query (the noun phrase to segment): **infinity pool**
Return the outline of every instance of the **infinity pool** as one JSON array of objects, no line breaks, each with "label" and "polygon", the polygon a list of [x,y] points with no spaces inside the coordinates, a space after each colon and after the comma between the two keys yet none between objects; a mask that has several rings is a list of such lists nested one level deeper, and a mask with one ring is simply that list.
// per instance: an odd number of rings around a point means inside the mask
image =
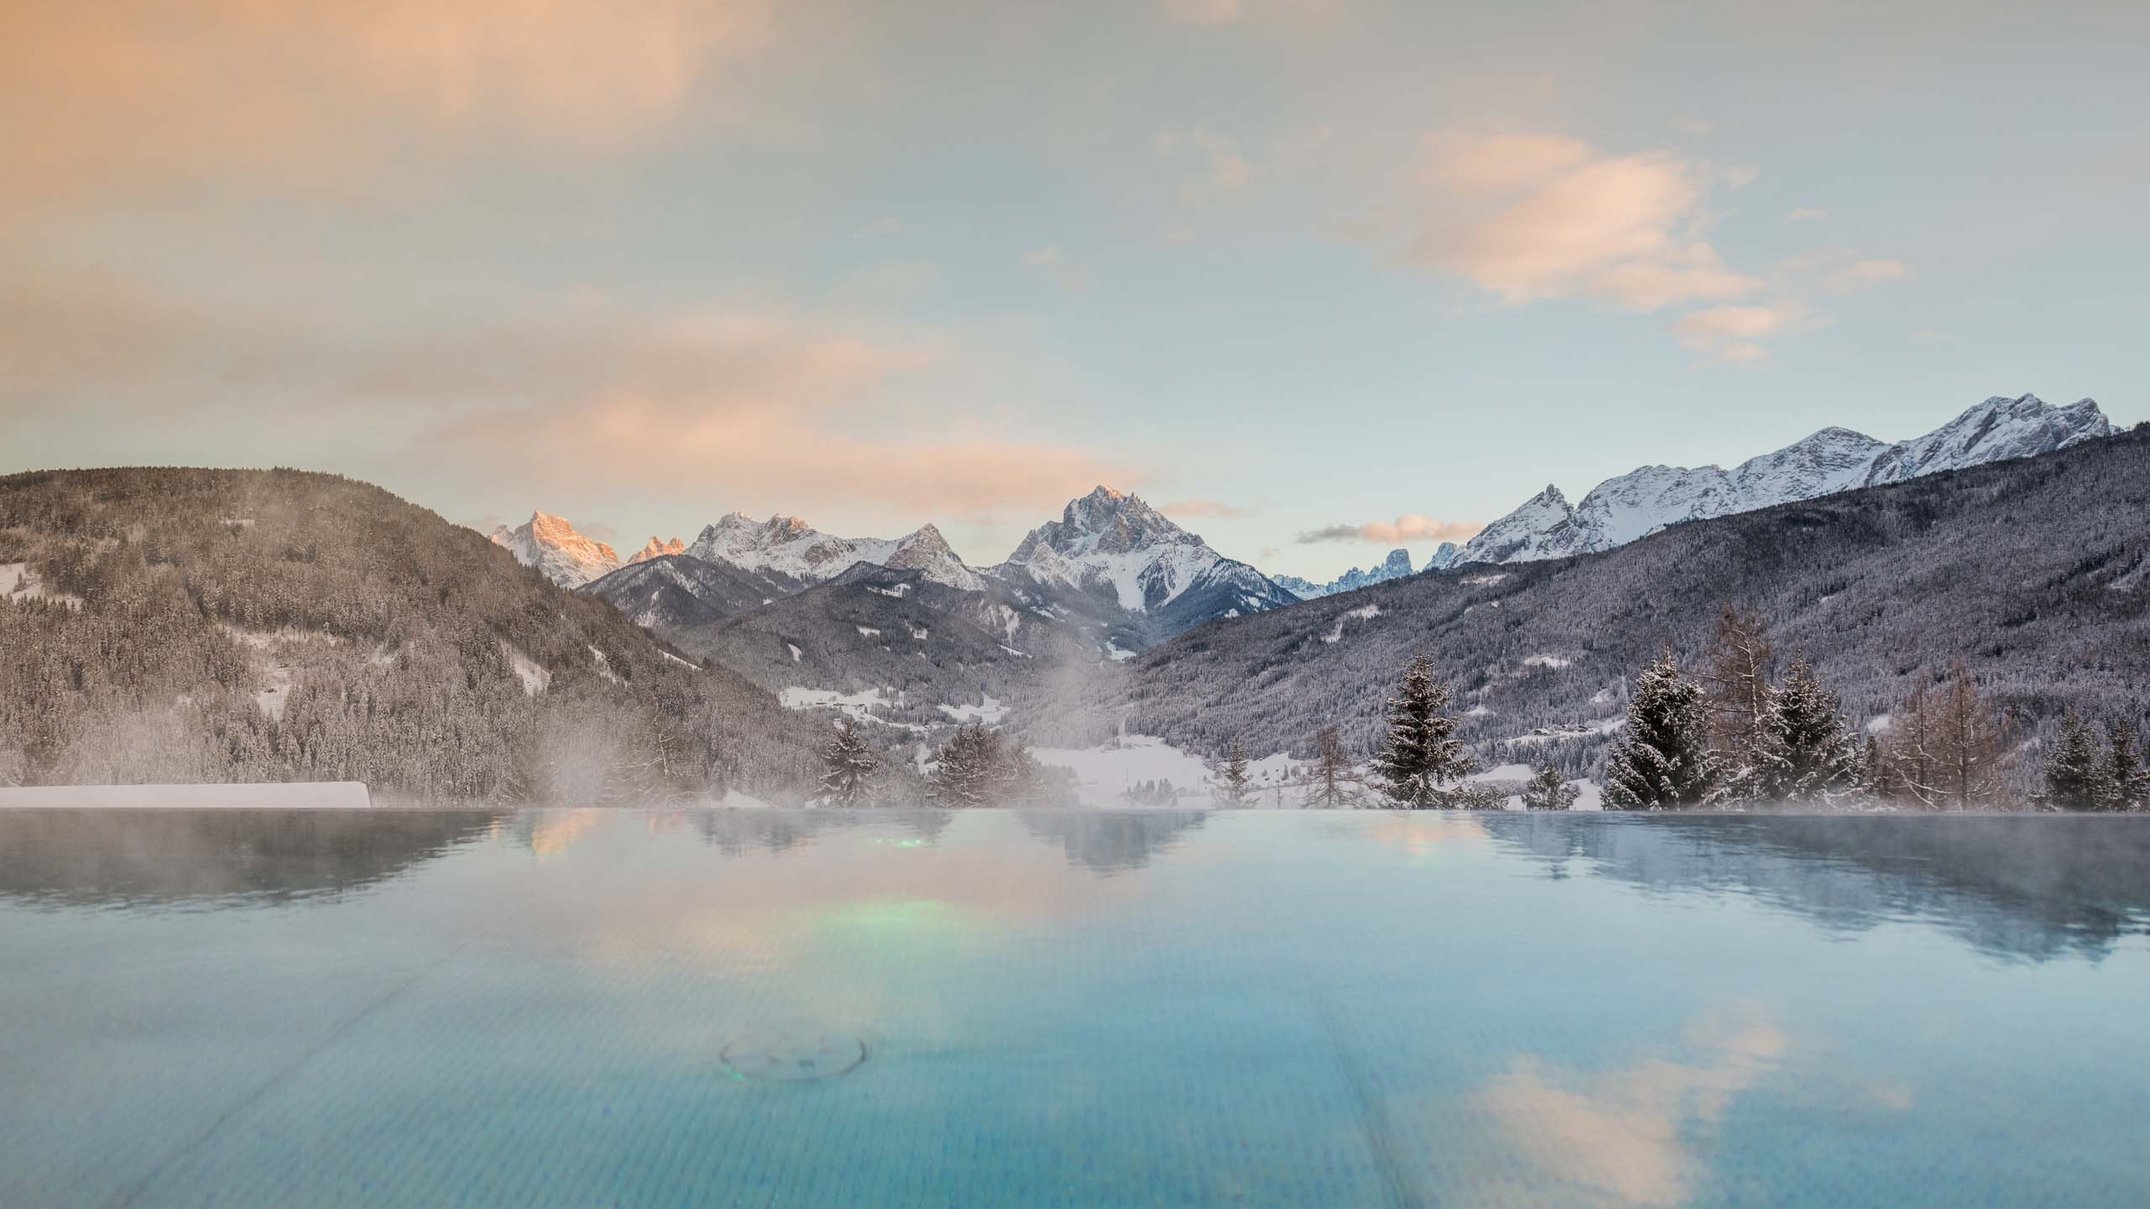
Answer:
[{"label": "infinity pool", "polygon": [[1231,813],[575,812],[484,814],[0,811],[0,1206],[1490,1206],[2132,1206],[2150,1202],[2150,818],[1664,818]]}]

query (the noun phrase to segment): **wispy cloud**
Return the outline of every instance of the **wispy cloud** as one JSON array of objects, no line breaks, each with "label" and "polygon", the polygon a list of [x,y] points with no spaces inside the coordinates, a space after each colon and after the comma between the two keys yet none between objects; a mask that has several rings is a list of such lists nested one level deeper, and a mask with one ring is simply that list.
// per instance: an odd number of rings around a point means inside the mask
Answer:
[{"label": "wispy cloud", "polygon": [[1789,221],[1804,222],[1820,221],[1827,218],[1827,212],[1823,209],[1812,207],[1797,207],[1789,215]]},{"label": "wispy cloud", "polygon": [[1407,513],[1389,521],[1377,521],[1358,524],[1337,524],[1299,533],[1296,540],[1300,545],[1336,542],[1369,542],[1464,541],[1475,535],[1483,526],[1474,522],[1449,522]]},{"label": "wispy cloud", "polygon": [[[211,441],[226,461],[301,463],[378,478],[420,474],[469,500],[554,498],[564,483],[581,493],[629,489],[649,498],[698,499],[719,483],[729,499],[778,499],[799,508],[836,504],[963,518],[1051,508],[1099,481],[1129,482],[1141,477],[1119,459],[1010,434],[986,412],[911,400],[904,390],[963,355],[938,333],[871,330],[781,307],[636,308],[585,299],[541,308],[485,325],[357,335],[338,326],[166,298],[108,281],[0,279],[0,360],[14,371],[0,384],[0,439],[16,443],[63,430],[78,458],[159,461]],[[54,401],[96,399],[95,410]]]},{"label": "wispy cloud", "polygon": [[1610,156],[1575,138],[1546,134],[1488,135],[1449,133],[1428,138],[1421,178],[1423,218],[1410,255],[1421,266],[1458,273],[1514,305],[1550,298],[1587,297],[1646,312],[1675,304],[1736,299],[1763,288],[1762,278],[1730,269],[1705,235],[1709,217],[1703,205],[1711,175],[1706,166],[1661,150]]},{"label": "wispy cloud", "polygon": [[19,132],[0,167],[0,204],[47,205],[100,189],[124,189],[241,174],[317,190],[323,180],[356,190],[375,186],[373,167],[391,162],[407,172],[413,159],[458,138],[484,138],[493,149],[519,144],[591,152],[637,142],[670,121],[726,67],[767,46],[776,14],[772,0],[494,0],[294,3],[289,0],[205,0],[185,6],[184,20],[157,0],[115,0],[97,4],[25,3],[0,6],[0,109]]},{"label": "wispy cloud", "polygon": [[1768,352],[1762,341],[1780,335],[1802,320],[1803,311],[1791,305],[1771,306],[1750,305],[1710,308],[1689,313],[1673,324],[1673,331],[1683,347],[1719,360],[1740,363],[1758,362],[1767,358]]}]

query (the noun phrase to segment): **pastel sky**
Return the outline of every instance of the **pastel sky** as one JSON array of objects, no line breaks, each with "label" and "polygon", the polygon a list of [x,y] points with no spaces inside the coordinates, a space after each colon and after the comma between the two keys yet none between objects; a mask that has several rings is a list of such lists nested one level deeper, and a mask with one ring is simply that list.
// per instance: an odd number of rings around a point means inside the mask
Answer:
[{"label": "pastel sky", "polygon": [[1078,4],[717,0],[13,0],[0,20],[0,469],[119,464],[291,465],[359,475],[469,524],[555,511],[622,545],[693,531],[726,511],[799,514],[832,533],[894,535],[934,519],[967,559],[991,563],[1068,498],[1101,481],[1139,492],[1230,555],[1313,577],[1469,532],[1552,481],[1574,493],[1644,462],[1731,463],[1836,423],[1894,439],[1930,429],[1988,394],[2096,397],[2119,423],[2147,418],[2150,236],[2150,5],[2131,3],[1384,3],[1377,0],[1100,0]]}]

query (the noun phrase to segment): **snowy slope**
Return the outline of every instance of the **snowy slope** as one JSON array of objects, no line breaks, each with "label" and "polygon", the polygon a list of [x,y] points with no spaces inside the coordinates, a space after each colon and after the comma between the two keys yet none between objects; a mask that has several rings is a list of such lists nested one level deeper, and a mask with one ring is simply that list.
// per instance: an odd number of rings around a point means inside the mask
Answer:
[{"label": "snowy slope", "polygon": [[1130,613],[1155,616],[1175,631],[1223,617],[1245,615],[1293,603],[1298,599],[1249,565],[1225,558],[1138,498],[1102,486],[1065,506],[1062,518],[1033,530],[1004,564],[990,570],[999,578],[1075,588]]},{"label": "snowy slope", "polygon": [[684,554],[667,554],[635,561],[585,586],[584,590],[609,602],[640,626],[663,631],[718,621],[791,595],[804,586],[797,579],[768,572],[753,571]]},{"label": "snowy slope", "polygon": [[1741,513],[1852,489],[2058,450],[2115,431],[2091,399],[2057,408],[2027,394],[2016,398],[1992,397],[1926,436],[1892,445],[1844,428],[1826,428],[1788,447],[1744,462],[1735,468],[1647,466],[1600,484],[1574,506],[1553,486],[1487,527],[1462,550],[1458,562],[1519,562],[1609,550],[1681,522]]},{"label": "snowy slope", "polygon": [[537,568],[557,585],[572,588],[588,583],[617,569],[621,563],[615,551],[607,544],[582,536],[566,519],[535,511],[530,520],[513,530],[498,525],[489,536],[493,542],[509,550],[521,564]]}]

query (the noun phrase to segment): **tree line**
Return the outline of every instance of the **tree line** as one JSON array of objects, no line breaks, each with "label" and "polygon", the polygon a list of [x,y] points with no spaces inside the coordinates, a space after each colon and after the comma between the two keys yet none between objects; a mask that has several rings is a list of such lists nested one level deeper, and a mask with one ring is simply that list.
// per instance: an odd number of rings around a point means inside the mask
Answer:
[{"label": "tree line", "polygon": [[[1763,618],[1728,604],[1721,609],[1698,669],[1690,676],[1668,648],[1633,679],[1625,720],[1604,764],[1602,805],[1612,810],[1740,809],[1761,806],[1959,811],[2017,809],[2128,811],[2150,809],[2150,779],[2131,723],[2115,716],[2099,725],[2070,709],[2060,721],[2057,737],[2042,745],[2041,788],[2027,799],[2011,790],[2011,774],[2031,749],[2021,724],[1958,658],[1939,681],[1920,680],[1887,712],[1857,730],[1847,720],[1840,697],[1801,653],[1781,663]],[[1449,688],[1438,681],[1429,655],[1414,655],[1386,707],[1386,733],[1362,777],[1333,724],[1315,732],[1315,758],[1300,781],[1304,806],[1326,808],[1363,805],[1408,809],[1486,809],[1506,806],[1507,792],[1470,779],[1480,766],[1459,736]],[[1568,810],[1578,801],[1582,787],[1545,762],[1519,788],[1525,809]],[[1245,752],[1235,741],[1219,767],[1219,800],[1234,805],[1244,799]]]}]

